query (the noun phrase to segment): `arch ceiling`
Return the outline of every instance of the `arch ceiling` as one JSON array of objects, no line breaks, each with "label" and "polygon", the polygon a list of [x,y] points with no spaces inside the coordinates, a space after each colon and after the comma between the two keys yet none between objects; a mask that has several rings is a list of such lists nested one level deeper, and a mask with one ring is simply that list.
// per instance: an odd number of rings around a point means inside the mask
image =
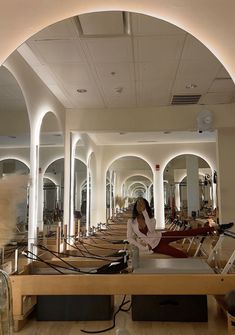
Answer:
[{"label": "arch ceiling", "polygon": [[[164,21],[140,14],[117,11],[94,13],[81,15],[61,21],[46,28],[32,37],[18,48],[19,52],[49,88],[66,108],[127,108],[170,106],[176,103],[176,96],[184,97],[191,95],[190,104],[211,105],[231,103],[235,101],[235,91],[233,81],[224,67],[205,46],[188,33]],[[182,132],[175,134],[154,133],[110,134],[89,134],[96,144],[123,144],[154,143],[160,141],[175,141],[175,136],[180,141],[198,141],[199,134],[190,132]],[[215,141],[214,134],[212,132],[202,134],[207,140]],[[84,93],[77,92],[85,89]]]}]

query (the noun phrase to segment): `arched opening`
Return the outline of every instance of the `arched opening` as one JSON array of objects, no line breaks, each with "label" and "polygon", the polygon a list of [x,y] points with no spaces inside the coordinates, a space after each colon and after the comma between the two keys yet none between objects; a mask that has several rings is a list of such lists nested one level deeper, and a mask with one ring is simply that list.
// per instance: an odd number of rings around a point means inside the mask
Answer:
[{"label": "arched opening", "polygon": [[213,172],[207,162],[199,156],[189,154],[185,154],[173,158],[166,166],[164,172],[164,194],[165,214],[166,220],[169,219],[173,220],[176,216],[180,216],[181,218],[194,217],[192,218],[201,217],[208,217],[208,215],[212,215],[216,199],[213,199],[213,186]]},{"label": "arched opening", "polygon": [[43,176],[43,218],[44,224],[56,224],[63,222],[63,211],[64,203],[63,205],[64,183],[63,179],[64,177],[64,157],[54,161],[47,167]]},{"label": "arched opening", "polygon": [[106,192],[106,203],[109,210],[106,218],[112,218],[113,215],[128,208],[130,204],[132,204],[138,196],[142,196],[150,201],[149,196],[147,189],[150,183],[149,181],[153,179],[152,169],[147,162],[143,159],[138,157],[130,156],[126,156],[117,159],[110,165],[106,174],[106,180],[108,180],[110,186],[110,180],[112,185],[111,189],[106,184],[106,188],[110,193]]},{"label": "arched opening", "polygon": [[63,200],[64,196],[64,158],[57,159],[64,156],[64,139],[56,116],[51,112],[49,112],[43,117],[40,130],[40,140],[38,150],[38,220],[38,224],[39,230],[43,231],[43,223],[51,220],[54,222],[63,222],[63,208],[64,204]]},{"label": "arched opening", "polygon": [[75,234],[79,235],[79,231],[80,232],[84,235],[85,235],[86,227],[86,217],[87,205],[86,207],[87,201],[87,167],[84,162],[76,158],[75,160],[74,175],[74,208],[75,230]]},{"label": "arched opening", "polygon": [[[17,159],[13,158],[6,158],[8,159],[4,159],[0,160],[0,172],[1,178],[10,177],[8,176],[17,175],[28,175],[29,173],[29,167],[23,162]],[[23,233],[27,235],[28,225],[28,191],[27,194],[26,198],[22,202],[17,205],[16,212],[16,232],[21,233]]]}]

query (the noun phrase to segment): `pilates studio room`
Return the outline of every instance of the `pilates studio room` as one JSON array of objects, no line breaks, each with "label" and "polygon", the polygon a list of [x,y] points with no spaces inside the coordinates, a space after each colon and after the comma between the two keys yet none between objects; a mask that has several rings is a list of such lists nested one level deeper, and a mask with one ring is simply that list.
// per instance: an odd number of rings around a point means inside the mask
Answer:
[{"label": "pilates studio room", "polygon": [[235,1],[195,0],[118,0],[70,0],[30,1],[0,0],[0,115],[0,317],[0,335],[66,335],[89,334],[126,335],[215,335],[235,335],[235,62]]}]

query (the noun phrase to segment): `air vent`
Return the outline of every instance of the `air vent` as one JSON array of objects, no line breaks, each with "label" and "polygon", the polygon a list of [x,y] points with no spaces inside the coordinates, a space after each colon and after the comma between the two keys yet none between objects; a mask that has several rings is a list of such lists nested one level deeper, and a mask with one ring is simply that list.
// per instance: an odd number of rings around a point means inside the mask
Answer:
[{"label": "air vent", "polygon": [[193,104],[197,104],[201,97],[201,95],[174,95],[172,99],[171,105],[184,105]]},{"label": "air vent", "polygon": [[80,37],[104,38],[105,37],[118,37],[129,36],[131,33],[130,17],[130,13],[117,11],[113,12],[103,12],[84,14],[74,17],[74,21],[78,32]]}]

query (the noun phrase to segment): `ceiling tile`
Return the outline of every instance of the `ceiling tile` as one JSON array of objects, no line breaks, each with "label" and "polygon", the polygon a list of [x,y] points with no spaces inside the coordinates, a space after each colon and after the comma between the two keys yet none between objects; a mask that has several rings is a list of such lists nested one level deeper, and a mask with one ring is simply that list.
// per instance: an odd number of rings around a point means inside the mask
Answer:
[{"label": "ceiling tile", "polygon": [[222,64],[221,64],[216,77],[219,78],[229,78],[231,77],[229,73],[227,71]]},{"label": "ceiling tile", "polygon": [[[183,94],[188,95],[201,94],[205,94],[208,90],[210,86],[212,81],[211,78],[207,77],[203,78],[201,76],[185,77],[181,76],[177,76],[177,79],[176,79],[172,88],[172,95]],[[196,85],[196,87],[191,89],[186,87],[186,86],[191,85]]]},{"label": "ceiling tile", "polygon": [[215,79],[210,87],[209,92],[234,92],[235,94],[235,86],[232,80],[233,79]]},{"label": "ceiling tile", "polygon": [[73,104],[70,100],[68,96],[66,96],[66,90],[64,93],[64,91],[59,85],[53,84],[48,85],[48,86],[51,91],[58,99],[63,105],[66,108],[72,108],[74,107]]},{"label": "ceiling tile", "polygon": [[150,16],[133,13],[131,13],[132,31],[134,35],[173,35],[177,34],[186,35],[186,32],[179,28],[167,22]]},{"label": "ceiling tile", "polygon": [[86,93],[79,93],[73,88],[75,87],[70,85],[66,85],[65,89],[67,92],[67,96],[70,97],[74,108],[101,108],[105,107],[104,102],[99,91],[94,85],[90,84],[90,85],[86,87],[87,91]]},{"label": "ceiling tile", "polygon": [[165,36],[138,37],[134,38],[134,47],[135,61],[140,62],[156,62],[159,60],[167,59],[174,60],[179,59],[180,57],[184,42],[184,35],[177,35],[173,36],[171,35]]},{"label": "ceiling tile", "polygon": [[31,48],[35,51],[44,62],[49,63],[56,63],[60,62],[64,63],[75,62],[85,62],[85,57],[83,51],[81,47],[77,42],[70,40],[54,40],[52,41],[39,41],[35,42],[30,41],[29,44]]},{"label": "ceiling tile", "polygon": [[99,38],[95,39],[93,38],[89,38],[85,39],[89,52],[92,58],[95,63],[100,62],[98,63],[109,62],[128,62],[132,61],[132,49],[131,38],[127,37],[117,37],[115,38]]},{"label": "ceiling tile", "polygon": [[230,103],[233,101],[234,95],[233,93],[208,93],[200,99],[199,103],[202,104],[225,104]]},{"label": "ceiling tile", "polygon": [[185,42],[184,48],[182,54],[182,59],[187,60],[187,59],[191,59],[191,60],[195,59],[199,60],[200,59],[206,61],[207,59],[210,61],[217,62],[219,66],[220,65],[222,65],[220,63],[209,49],[205,47],[202,43],[191,35],[188,34],[186,39]]},{"label": "ceiling tile", "polygon": [[170,102],[171,82],[170,82],[166,80],[158,80],[154,81],[150,81],[138,82],[137,85],[137,102],[139,106],[142,106],[147,105],[145,106],[169,105]]},{"label": "ceiling tile", "polygon": [[68,19],[61,21],[49,26],[30,38],[30,40],[38,40],[61,39],[59,40],[75,38],[78,36],[73,20],[73,18],[69,19]]},{"label": "ceiling tile", "polygon": [[56,76],[62,81],[66,83],[75,83],[73,84],[80,83],[84,83],[84,85],[91,80],[91,76],[90,71],[88,65],[84,64],[76,63],[62,63],[58,64],[50,64],[50,67],[53,71]]},{"label": "ceiling tile", "polygon": [[194,60],[196,59],[192,60],[181,60],[180,64],[178,69],[177,76],[188,77],[200,76],[205,77],[203,76],[210,77],[211,77],[212,80],[216,75],[217,73],[219,68],[219,64],[216,62],[210,62],[206,60],[208,59],[202,59]]},{"label": "ceiling tile", "polygon": [[142,62],[136,63],[136,68],[138,69],[137,74],[138,74],[137,79],[138,80],[142,81],[143,80],[166,79],[171,80],[175,78],[176,73],[178,65],[178,60],[166,60],[162,59],[157,62]]},{"label": "ceiling tile", "polygon": [[123,12],[119,11],[115,11],[117,12],[103,12],[84,14],[79,16],[79,18],[82,29],[84,35],[117,35],[122,34],[124,33],[123,16]]},{"label": "ceiling tile", "polygon": [[170,105],[170,95],[163,93],[153,96],[153,95],[150,97],[143,97],[139,98],[138,105],[140,107],[146,107],[162,106],[166,106]]},{"label": "ceiling tile", "polygon": [[102,85],[103,90],[105,99],[105,101],[109,107],[125,106],[130,107],[136,106],[135,87],[133,82],[123,82],[115,83],[109,83],[103,82]]},{"label": "ceiling tile", "polygon": [[121,62],[123,63],[96,63],[95,66],[98,75],[100,80],[104,80],[110,82],[131,81],[135,79],[134,71],[134,67],[133,63],[125,62]]}]

